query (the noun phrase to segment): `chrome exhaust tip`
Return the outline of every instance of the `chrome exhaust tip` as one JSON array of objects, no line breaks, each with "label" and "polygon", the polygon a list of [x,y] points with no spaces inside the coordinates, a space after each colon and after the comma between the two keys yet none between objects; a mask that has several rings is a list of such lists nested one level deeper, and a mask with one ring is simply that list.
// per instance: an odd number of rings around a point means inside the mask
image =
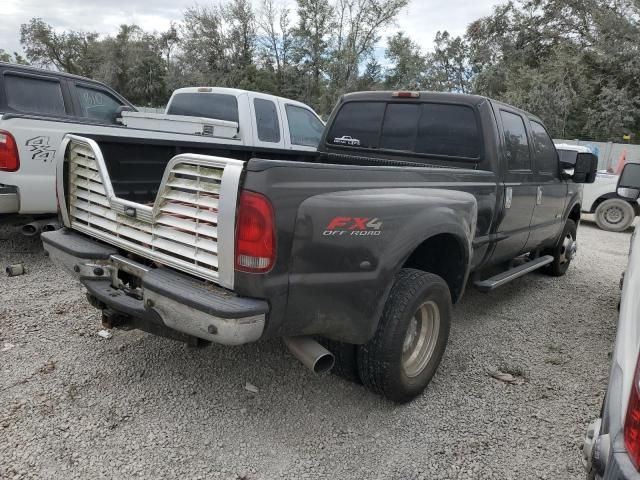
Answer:
[{"label": "chrome exhaust tip", "polygon": [[312,338],[307,336],[298,336],[296,337],[285,337],[284,341],[289,350],[303,365],[316,374],[322,374],[328,372],[333,368],[335,361],[334,355]]}]

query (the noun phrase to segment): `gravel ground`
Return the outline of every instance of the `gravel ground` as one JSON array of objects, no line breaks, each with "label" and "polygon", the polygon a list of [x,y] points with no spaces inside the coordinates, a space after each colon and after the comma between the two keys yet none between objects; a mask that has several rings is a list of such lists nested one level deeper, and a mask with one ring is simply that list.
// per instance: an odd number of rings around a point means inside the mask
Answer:
[{"label": "gravel ground", "polygon": [[[441,367],[424,395],[408,405],[397,406],[334,376],[314,377],[276,341],[232,348],[190,349],[181,344],[139,332],[115,331],[112,339],[99,338],[99,314],[87,304],[81,287],[44,257],[37,241],[22,239],[11,220],[0,228],[0,266],[24,260],[29,273],[18,277],[0,277],[0,478],[190,478],[261,479],[277,478],[438,479],[572,479],[583,478],[580,460],[581,439],[589,421],[598,414],[606,383],[619,297],[618,282],[626,263],[630,233],[606,233],[585,222],[581,225],[579,256],[563,279],[532,274],[487,295],[471,290],[455,309],[450,342]],[[525,377],[522,385],[508,385],[486,375],[487,369],[497,368]],[[258,387],[257,394],[245,390],[246,381]]]}]

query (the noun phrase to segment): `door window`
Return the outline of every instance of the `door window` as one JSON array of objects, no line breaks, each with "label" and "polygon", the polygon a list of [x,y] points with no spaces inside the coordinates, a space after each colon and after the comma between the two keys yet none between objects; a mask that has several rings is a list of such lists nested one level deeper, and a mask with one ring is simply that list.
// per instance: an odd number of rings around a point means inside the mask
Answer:
[{"label": "door window", "polygon": [[99,120],[108,123],[116,123],[117,112],[119,107],[123,105],[122,103],[106,92],[102,90],[80,86],[76,86],[81,110],[80,115],[83,117]]},{"label": "door window", "polygon": [[285,106],[290,134],[290,144],[317,147],[324,130],[324,125],[314,114],[307,109],[288,104]]},{"label": "door window", "polygon": [[258,98],[254,98],[254,105],[258,137],[259,141],[275,143],[280,142],[280,131],[276,107],[274,102],[269,100]]},{"label": "door window", "polygon": [[536,160],[537,170],[540,172],[557,175],[558,171],[558,155],[555,147],[544,126],[538,122],[531,120],[532,133],[536,150]]},{"label": "door window", "polygon": [[507,162],[509,171],[524,170],[530,170],[531,166],[530,153],[526,131],[524,122],[521,116],[513,113],[500,110],[503,125],[505,141]]},{"label": "door window", "polygon": [[7,97],[7,103],[10,108],[16,111],[28,113],[37,113],[53,115],[66,115],[61,86],[58,80],[52,79],[37,78],[19,75],[6,74],[4,77],[5,89]]}]

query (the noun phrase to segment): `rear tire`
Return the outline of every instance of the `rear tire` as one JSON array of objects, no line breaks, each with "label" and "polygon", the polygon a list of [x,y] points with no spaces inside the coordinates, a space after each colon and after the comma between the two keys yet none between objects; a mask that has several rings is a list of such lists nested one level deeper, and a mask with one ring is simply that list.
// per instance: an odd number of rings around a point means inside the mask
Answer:
[{"label": "rear tire", "polygon": [[577,237],[577,228],[576,224],[573,220],[568,219],[563,230],[562,236],[560,238],[557,245],[553,248],[543,253],[551,255],[555,258],[553,262],[544,267],[543,271],[549,275],[559,277],[565,274],[575,253],[572,254],[569,250],[571,249],[571,242],[575,242]]},{"label": "rear tire", "polygon": [[452,303],[449,289],[447,283],[437,275],[413,269],[402,269],[396,276],[375,334],[366,344],[357,347],[357,361],[361,380],[366,387],[390,400],[401,403],[407,402],[421,394],[430,382],[440,363],[445,350],[449,334]]},{"label": "rear tire", "polygon": [[595,220],[599,228],[607,231],[620,232],[625,230],[631,226],[635,218],[635,211],[632,205],[628,202],[619,198],[612,198],[606,200],[599,204],[595,211]]}]

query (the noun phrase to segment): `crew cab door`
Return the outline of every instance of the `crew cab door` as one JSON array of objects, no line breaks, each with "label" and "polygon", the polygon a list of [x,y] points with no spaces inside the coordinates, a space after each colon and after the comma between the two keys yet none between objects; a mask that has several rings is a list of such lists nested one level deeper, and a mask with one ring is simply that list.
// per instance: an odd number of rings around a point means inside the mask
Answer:
[{"label": "crew cab door", "polygon": [[534,174],[537,185],[536,202],[531,223],[531,230],[526,250],[534,250],[540,247],[545,247],[553,245],[563,226],[563,213],[567,197],[567,183],[560,178],[559,158],[553,142],[542,124],[534,119],[530,119],[531,133],[533,146]]},{"label": "crew cab door", "polygon": [[535,180],[532,167],[531,148],[525,125],[525,120],[520,113],[505,106],[500,106],[496,111],[503,150],[502,160],[503,172],[503,197],[502,214],[498,223],[497,233],[502,239],[497,242],[492,258],[492,263],[511,259],[523,252],[529,237],[531,219],[533,214],[538,186]]},{"label": "crew cab door", "polygon": [[251,120],[253,128],[254,145],[259,147],[274,148],[284,148],[284,138],[281,117],[277,103],[269,96],[251,92],[248,96]]}]

